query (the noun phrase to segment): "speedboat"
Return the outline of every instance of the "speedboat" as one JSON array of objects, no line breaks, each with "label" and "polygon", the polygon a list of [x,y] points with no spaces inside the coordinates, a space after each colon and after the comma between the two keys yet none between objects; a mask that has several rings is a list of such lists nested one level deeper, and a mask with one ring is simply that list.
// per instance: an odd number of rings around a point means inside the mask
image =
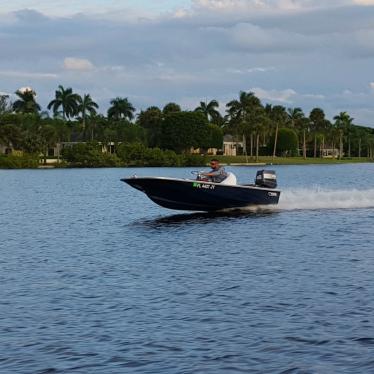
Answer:
[{"label": "speedboat", "polygon": [[195,179],[187,179],[156,177],[142,177],[134,176],[120,180],[124,182],[136,189],[144,193],[155,203],[163,207],[176,210],[197,211],[216,211],[226,209],[250,207],[256,206],[273,205],[278,204],[281,191],[277,189],[277,182],[275,172],[270,170],[261,170],[257,172],[254,184],[237,184],[237,178],[233,173],[229,172],[225,180],[219,183],[212,182],[206,179],[201,172],[192,172],[198,175]]}]

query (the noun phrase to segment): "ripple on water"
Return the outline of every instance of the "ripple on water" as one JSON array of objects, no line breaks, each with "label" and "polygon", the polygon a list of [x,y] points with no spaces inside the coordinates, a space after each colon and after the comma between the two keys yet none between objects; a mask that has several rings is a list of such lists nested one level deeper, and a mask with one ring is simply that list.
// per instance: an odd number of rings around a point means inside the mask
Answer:
[{"label": "ripple on water", "polygon": [[[118,180],[129,170],[114,169],[86,170],[15,171],[2,172],[0,183],[0,262],[1,266],[0,331],[0,371],[7,373],[204,373],[374,373],[374,285],[371,277],[374,272],[374,233],[372,229],[373,211],[357,189],[351,194],[348,209],[342,199],[364,174],[366,185],[374,184],[374,165],[356,166],[329,167],[275,167],[285,189],[296,192],[298,198],[318,180],[326,183],[320,191],[314,187],[312,196],[326,198],[309,210],[310,199],[298,210],[290,205],[273,211],[240,211],[182,214],[158,208],[138,192],[126,188]],[[182,175],[186,169],[151,169],[148,173]],[[239,168],[235,172],[245,181],[253,169]],[[332,191],[338,187],[340,191],[335,201]]]}]

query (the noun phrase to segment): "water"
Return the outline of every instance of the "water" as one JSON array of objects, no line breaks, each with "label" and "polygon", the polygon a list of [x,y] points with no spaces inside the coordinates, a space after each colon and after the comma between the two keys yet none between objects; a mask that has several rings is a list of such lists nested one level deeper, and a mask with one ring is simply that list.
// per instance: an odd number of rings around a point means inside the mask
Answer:
[{"label": "water", "polygon": [[[374,373],[374,164],[334,166],[291,166],[275,167],[283,193],[278,207],[272,209],[214,214],[175,212],[158,207],[142,194],[118,181],[121,177],[131,175],[159,175],[187,177],[191,169],[101,169],[0,171],[0,373],[293,373]],[[253,181],[256,168],[231,168],[242,182]]]}]

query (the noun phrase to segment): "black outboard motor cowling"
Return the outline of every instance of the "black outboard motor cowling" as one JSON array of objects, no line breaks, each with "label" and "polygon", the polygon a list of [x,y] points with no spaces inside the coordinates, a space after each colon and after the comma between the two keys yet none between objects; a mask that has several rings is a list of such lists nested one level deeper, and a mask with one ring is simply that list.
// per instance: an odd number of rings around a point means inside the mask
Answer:
[{"label": "black outboard motor cowling", "polygon": [[275,171],[269,170],[259,170],[256,175],[255,184],[256,186],[261,187],[272,188],[276,188],[277,186],[277,182],[276,175]]}]

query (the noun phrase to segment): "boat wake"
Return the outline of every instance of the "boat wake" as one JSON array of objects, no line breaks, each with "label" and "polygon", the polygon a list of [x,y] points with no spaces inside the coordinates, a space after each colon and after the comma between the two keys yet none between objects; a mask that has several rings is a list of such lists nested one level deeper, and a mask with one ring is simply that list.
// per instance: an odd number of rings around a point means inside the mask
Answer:
[{"label": "boat wake", "polygon": [[282,192],[278,206],[273,207],[278,210],[309,210],[332,209],[351,209],[374,208],[374,189],[362,190],[353,189],[351,190],[329,190],[317,188],[313,189],[301,189],[285,190]]},{"label": "boat wake", "polygon": [[355,209],[374,208],[374,189],[362,190],[355,189],[349,190],[330,190],[318,188],[312,189],[296,189],[284,190],[282,191],[278,205],[268,205],[247,207],[239,210],[254,213],[268,213],[284,211],[299,210],[312,210],[335,209]]},{"label": "boat wake", "polygon": [[269,205],[255,206],[243,208],[234,208],[213,212],[201,212],[178,214],[146,221],[143,219],[136,223],[142,226],[157,228],[167,226],[184,224],[187,222],[205,222],[214,219],[222,220],[222,218],[245,218],[249,216],[255,217],[270,214],[270,215],[280,213],[283,211],[337,209],[353,209],[374,208],[374,189],[362,190],[353,189],[351,190],[329,190],[316,187],[313,189],[291,189],[282,191],[278,205]]}]

